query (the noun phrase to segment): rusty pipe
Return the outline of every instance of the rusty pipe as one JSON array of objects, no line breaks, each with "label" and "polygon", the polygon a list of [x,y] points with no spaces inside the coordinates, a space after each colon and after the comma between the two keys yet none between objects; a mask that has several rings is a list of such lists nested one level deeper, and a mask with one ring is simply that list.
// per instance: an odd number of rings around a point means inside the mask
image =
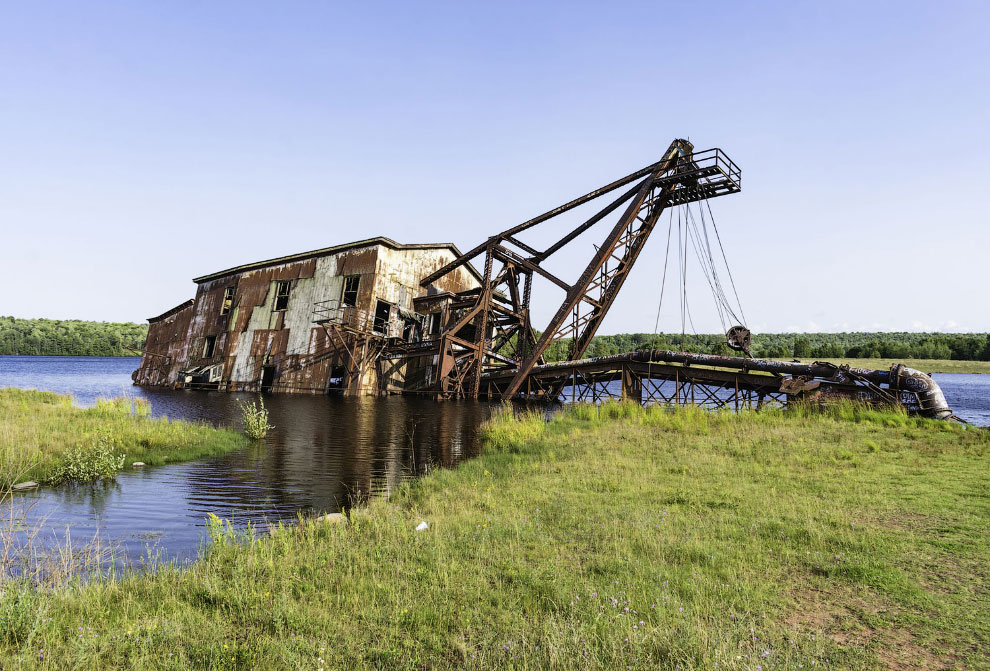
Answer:
[{"label": "rusty pipe", "polygon": [[[650,349],[630,353],[583,359],[581,363],[619,363],[631,361],[640,362],[671,363],[728,368],[746,371],[758,371],[781,374],[833,378],[843,370],[833,364],[817,362],[812,364],[771,360],[753,359],[731,356],[702,354],[655,349]],[[848,369],[857,376],[875,383],[887,383],[890,378],[890,372],[856,368]],[[548,370],[558,367],[565,368],[573,366],[575,362],[565,361],[540,365],[538,370]]]},{"label": "rusty pipe", "polygon": [[[746,372],[757,371],[783,375],[823,378],[835,383],[853,383],[857,380],[866,381],[877,385],[885,384],[890,390],[908,392],[916,396],[919,403],[918,413],[922,416],[937,419],[949,419],[954,417],[942,391],[932,377],[927,374],[900,364],[895,364],[888,370],[875,370],[860,368],[848,368],[825,362],[806,363],[745,358],[732,356],[702,354],[653,349],[636,352],[585,359],[579,363],[620,364],[624,362],[659,363],[676,363],[688,366],[695,365],[734,369]],[[572,367],[578,362],[564,361],[540,365],[533,369],[542,371]]]},{"label": "rusty pipe", "polygon": [[895,364],[890,370],[890,388],[911,392],[917,395],[920,407],[919,412],[922,416],[937,419],[950,419],[954,417],[953,413],[946,400],[944,394],[932,377],[927,374],[900,364]]}]

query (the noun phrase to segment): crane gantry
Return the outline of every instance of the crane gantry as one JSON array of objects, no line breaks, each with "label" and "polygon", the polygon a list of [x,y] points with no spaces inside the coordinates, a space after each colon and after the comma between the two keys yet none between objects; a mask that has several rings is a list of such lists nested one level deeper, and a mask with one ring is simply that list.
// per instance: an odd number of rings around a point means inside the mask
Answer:
[{"label": "crane gantry", "polygon": [[[481,287],[446,296],[446,319],[430,342],[438,359],[432,387],[440,398],[477,398],[497,395],[485,385],[486,377],[513,375],[496,394],[506,400],[517,395],[534,366],[542,364],[548,348],[559,339],[570,338],[568,359],[582,358],[639,256],[662,212],[670,207],[735,193],[741,190],[741,170],[718,148],[696,152],[689,140],[675,139],[657,162],[493,236],[421,280],[424,287],[471,261],[483,256]],[[545,261],[584,233],[610,217],[616,220],[579,276],[570,282],[547,270]],[[579,207],[626,187],[621,193],[542,251],[521,240],[519,235]],[[564,291],[564,298],[549,322],[537,334],[531,322],[530,306],[534,275],[543,278]],[[416,357],[428,353],[417,347]]]}]

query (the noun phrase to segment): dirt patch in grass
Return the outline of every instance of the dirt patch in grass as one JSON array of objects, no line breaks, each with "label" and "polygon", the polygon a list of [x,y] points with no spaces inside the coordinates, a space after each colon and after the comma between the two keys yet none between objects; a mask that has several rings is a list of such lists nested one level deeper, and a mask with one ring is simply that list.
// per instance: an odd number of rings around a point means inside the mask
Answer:
[{"label": "dirt patch in grass", "polygon": [[866,516],[862,523],[888,530],[914,533],[918,534],[936,529],[946,524],[946,519],[940,516],[899,510],[894,510],[880,515]]},{"label": "dirt patch in grass", "polygon": [[882,626],[878,623],[898,614],[880,596],[868,591],[864,594],[854,594],[849,590],[831,586],[827,588],[806,587],[792,594],[794,605],[784,620],[785,626],[796,633],[823,636],[842,649],[859,648],[875,656],[883,668],[893,671],[907,671],[949,669],[957,668],[955,657],[937,654],[919,644],[911,633],[902,627]]}]

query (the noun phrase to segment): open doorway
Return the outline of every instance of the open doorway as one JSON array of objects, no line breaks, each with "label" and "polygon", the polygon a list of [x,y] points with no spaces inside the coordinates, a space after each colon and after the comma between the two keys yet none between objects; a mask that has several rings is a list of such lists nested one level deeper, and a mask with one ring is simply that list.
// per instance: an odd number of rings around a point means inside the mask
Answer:
[{"label": "open doorway", "polygon": [[271,391],[274,384],[276,368],[273,366],[262,366],[261,385],[261,391],[266,393]]}]

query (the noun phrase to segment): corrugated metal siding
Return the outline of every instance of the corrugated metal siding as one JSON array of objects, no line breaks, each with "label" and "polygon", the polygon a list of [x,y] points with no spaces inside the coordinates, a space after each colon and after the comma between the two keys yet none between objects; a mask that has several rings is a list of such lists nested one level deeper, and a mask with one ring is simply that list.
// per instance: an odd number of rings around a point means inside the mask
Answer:
[{"label": "corrugated metal siding", "polygon": [[[149,327],[149,342],[175,353],[167,379],[149,362],[134,373],[137,384],[171,384],[180,370],[219,363],[224,364],[222,387],[231,390],[258,390],[264,364],[277,367],[275,391],[325,392],[332,367],[350,364],[348,355],[327,356],[334,344],[322,327],[313,322],[314,305],[323,301],[340,301],[344,275],[361,275],[355,312],[373,315],[378,298],[412,312],[414,297],[445,291],[458,291],[479,286],[475,276],[462,267],[427,289],[419,286],[419,279],[454,259],[454,253],[448,248],[395,249],[378,244],[317,258],[310,258],[211,279],[198,284],[195,305],[170,317],[171,331],[158,322]],[[353,393],[373,393],[379,388],[375,366],[368,366],[362,377],[349,392]],[[273,312],[276,281],[292,281],[286,311]],[[231,309],[228,315],[219,314],[227,287],[236,287]],[[216,336],[215,354],[208,359],[202,357],[207,336]]]}]

